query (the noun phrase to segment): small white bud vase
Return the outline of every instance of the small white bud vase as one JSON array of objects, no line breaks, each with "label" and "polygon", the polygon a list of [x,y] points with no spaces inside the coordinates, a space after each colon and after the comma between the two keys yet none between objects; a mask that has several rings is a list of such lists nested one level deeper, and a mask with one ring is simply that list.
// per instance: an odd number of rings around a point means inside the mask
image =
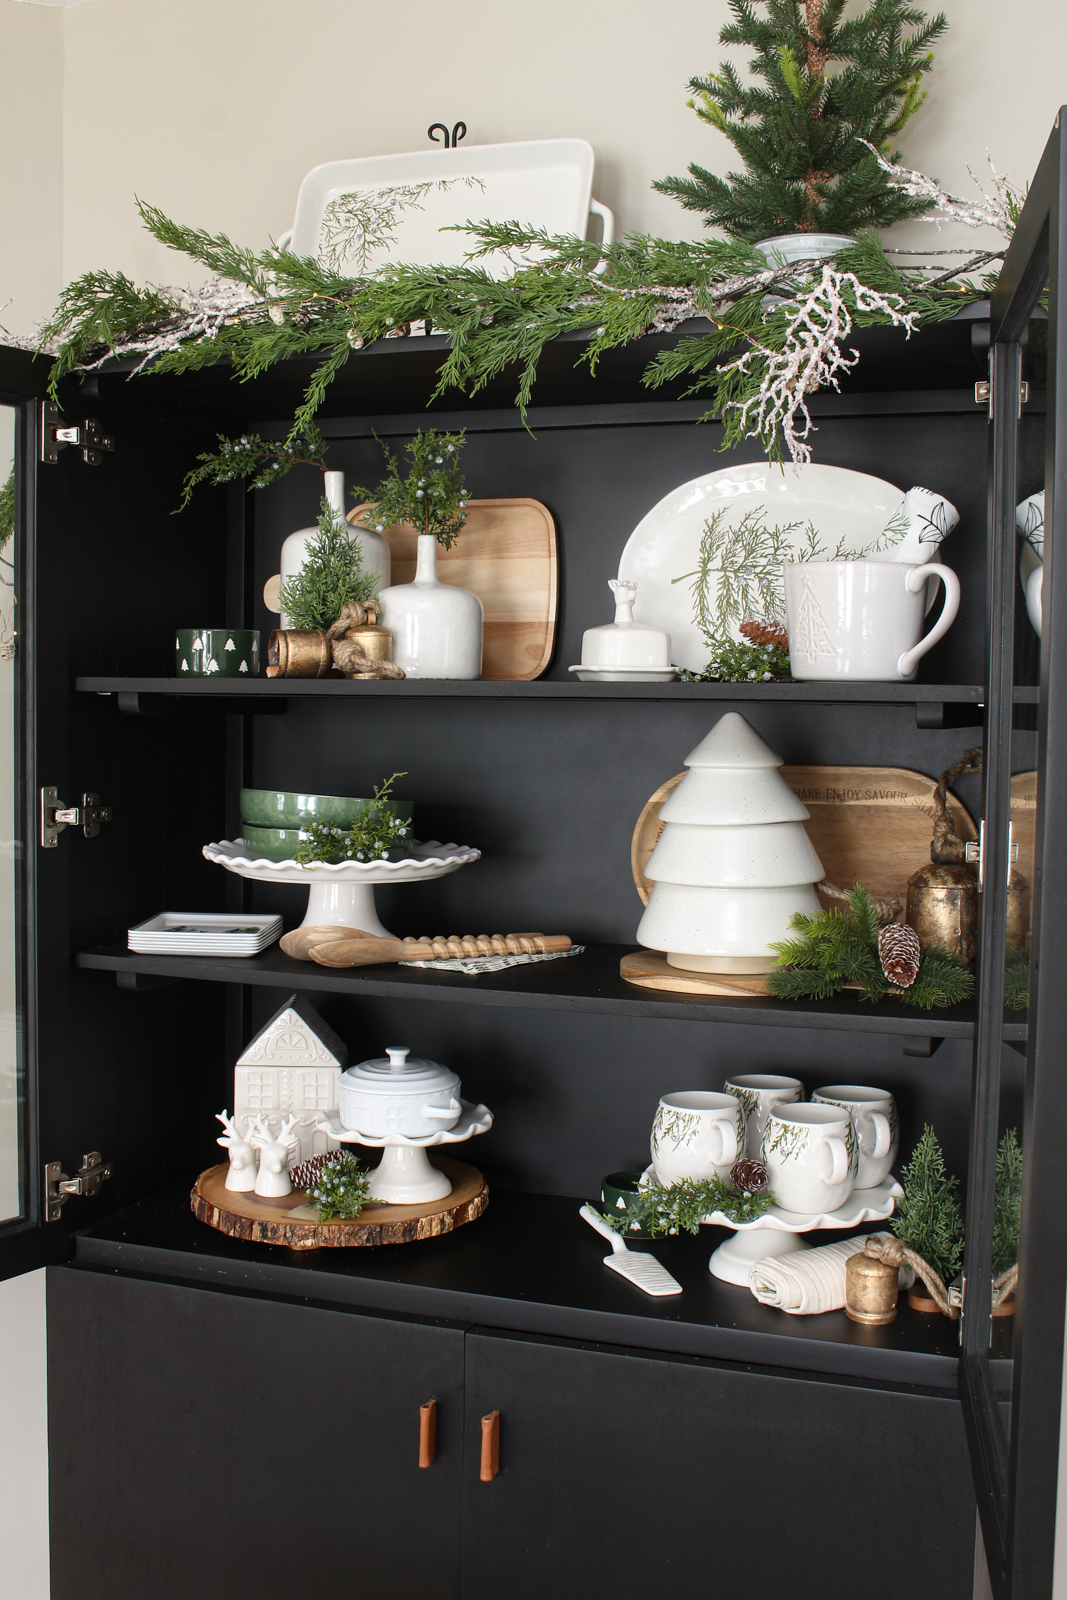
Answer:
[{"label": "small white bud vase", "polygon": [[[362,549],[362,567],[365,572],[377,576],[380,590],[389,586],[391,579],[391,553],[387,541],[373,529],[350,527],[350,541],[360,541]],[[282,546],[280,562],[280,577],[282,583],[299,572],[303,566],[308,542],[316,536],[319,530],[317,524],[298,530],[287,537]],[[324,495],[332,510],[344,519],[346,514],[344,503],[344,472],[329,471],[324,473]],[[283,610],[280,621],[281,629],[288,629],[292,624]]]},{"label": "small white bud vase", "polygon": [[417,567],[413,583],[386,588],[380,592],[379,624],[393,633],[393,661],[403,668],[408,678],[471,680],[481,677],[482,657],[483,609],[481,601],[470,591],[437,581],[437,537],[432,534],[418,536]]}]

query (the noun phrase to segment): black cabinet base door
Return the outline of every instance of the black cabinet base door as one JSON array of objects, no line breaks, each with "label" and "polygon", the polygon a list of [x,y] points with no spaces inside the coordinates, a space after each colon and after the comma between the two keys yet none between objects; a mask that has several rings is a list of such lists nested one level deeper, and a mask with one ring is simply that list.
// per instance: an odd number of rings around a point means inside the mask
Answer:
[{"label": "black cabinet base door", "polygon": [[[867,1600],[899,1600],[902,1594],[937,1594],[940,1600],[972,1600],[975,1510],[960,1404],[956,1400],[727,1369],[702,1360],[680,1361],[468,1331],[466,1342],[466,1458],[464,1468],[464,1600],[656,1600],[662,1596],[767,1596],[769,1600],[821,1600],[853,1594]],[[500,1412],[499,1474],[489,1482],[479,1480],[480,1418]]]},{"label": "black cabinet base door", "polygon": [[[49,1433],[52,1600],[285,1600],[314,1595],[459,1600],[463,1333],[457,1330],[59,1268],[50,1269],[48,1285]],[[419,1407],[433,1396],[438,1400],[436,1458],[429,1468],[419,1469]]]}]

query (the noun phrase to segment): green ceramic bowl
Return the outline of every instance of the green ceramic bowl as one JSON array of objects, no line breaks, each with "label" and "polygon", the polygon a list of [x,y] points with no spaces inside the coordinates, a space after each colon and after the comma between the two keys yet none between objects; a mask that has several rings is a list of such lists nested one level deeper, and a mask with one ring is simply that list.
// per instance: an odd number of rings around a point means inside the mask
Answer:
[{"label": "green ceramic bowl", "polygon": [[[603,1178],[601,1189],[601,1208],[615,1218],[629,1211],[631,1202],[636,1196],[641,1176],[641,1171],[618,1171]],[[651,1236],[643,1229],[633,1231],[627,1230],[624,1236],[628,1239],[646,1239]]]},{"label": "green ceramic bowl", "polygon": [[[242,789],[240,795],[240,809],[243,822],[260,829],[291,830],[315,821],[346,829],[350,828],[358,815],[364,814],[374,806],[373,800],[355,798],[251,789]],[[390,799],[386,804],[391,814],[406,820],[411,820],[413,807],[411,802]]]},{"label": "green ceramic bowl", "polygon": [[260,635],[258,630],[211,628],[177,628],[175,635],[175,674],[180,677],[220,676],[237,678],[255,676],[259,674],[259,649]]},{"label": "green ceramic bowl", "polygon": [[281,861],[295,858],[302,838],[302,830],[258,827],[245,823],[241,828],[246,845],[253,853],[272,861]]}]

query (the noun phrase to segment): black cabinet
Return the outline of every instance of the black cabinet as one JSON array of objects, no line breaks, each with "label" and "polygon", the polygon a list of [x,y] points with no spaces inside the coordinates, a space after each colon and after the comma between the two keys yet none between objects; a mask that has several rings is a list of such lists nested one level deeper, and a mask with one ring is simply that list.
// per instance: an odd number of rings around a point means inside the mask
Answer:
[{"label": "black cabinet", "polygon": [[[459,1595],[462,1438],[463,1332],[455,1329],[57,1267],[50,1270],[48,1285],[49,1454],[53,1600],[229,1600],[240,1594],[280,1600],[308,1589],[361,1596],[377,1589],[401,1599],[454,1600]],[[437,1455],[431,1469],[418,1467],[420,1404],[438,1398]]]}]

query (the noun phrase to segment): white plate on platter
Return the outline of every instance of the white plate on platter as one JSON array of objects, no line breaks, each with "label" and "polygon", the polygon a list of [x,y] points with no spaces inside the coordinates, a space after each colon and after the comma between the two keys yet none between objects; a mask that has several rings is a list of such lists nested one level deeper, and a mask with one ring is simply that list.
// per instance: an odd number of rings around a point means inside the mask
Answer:
[{"label": "white plate on platter", "polygon": [[568,671],[576,674],[581,682],[670,682],[677,677],[677,667],[647,667],[635,666],[624,668],[610,668],[580,665],[569,666]]},{"label": "white plate on platter", "polygon": [[[638,583],[634,620],[670,632],[673,658],[684,669],[700,673],[708,661],[708,647],[695,623],[692,584],[705,522],[726,505],[734,511],[728,522],[734,526],[747,511],[764,510],[768,526],[811,522],[831,551],[842,539],[846,550],[854,552],[874,544],[904,499],[904,491],[874,476],[820,464],[809,464],[798,471],[760,461],[719,470],[683,483],[663,497],[643,518],[623,548],[618,578]],[[804,527],[795,536],[799,545]]]},{"label": "white plate on platter", "polygon": [[[604,238],[610,241],[613,225],[611,213],[590,198],[595,154],[585,139],[556,139],[455,147],[327,162],[309,171],[300,186],[289,248],[298,254],[316,257],[337,269],[361,275],[391,260],[414,265],[462,265],[474,243],[469,233],[441,231],[468,221],[517,222],[555,234],[585,236],[590,209],[604,217]],[[385,242],[367,250],[359,247],[358,234],[339,226],[344,212],[353,212],[347,196],[356,196],[355,206],[374,209]],[[498,252],[475,263],[497,279],[512,277],[516,265]]]},{"label": "white plate on platter", "polygon": [[280,937],[284,924],[280,915],[188,913],[164,912],[128,930],[128,948],[135,953],[188,953],[223,955],[255,955],[266,949]]}]

